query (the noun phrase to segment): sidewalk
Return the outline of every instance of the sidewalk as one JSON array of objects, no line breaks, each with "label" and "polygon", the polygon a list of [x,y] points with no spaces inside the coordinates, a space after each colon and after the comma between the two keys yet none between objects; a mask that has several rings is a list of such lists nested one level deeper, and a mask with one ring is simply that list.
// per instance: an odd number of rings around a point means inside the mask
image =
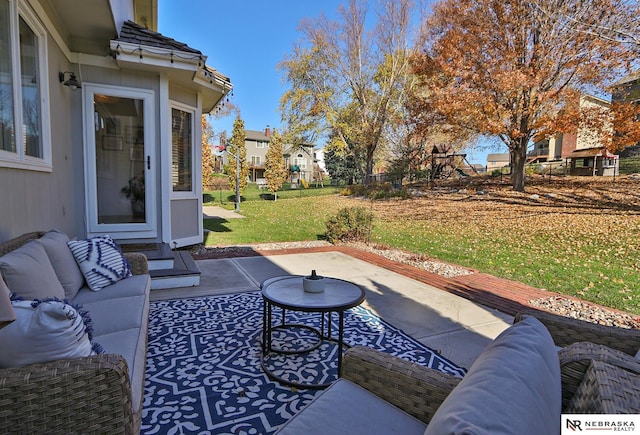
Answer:
[{"label": "sidewalk", "polygon": [[203,206],[203,219],[232,219],[244,218],[246,217],[232,210],[228,210],[222,207],[218,206]]}]

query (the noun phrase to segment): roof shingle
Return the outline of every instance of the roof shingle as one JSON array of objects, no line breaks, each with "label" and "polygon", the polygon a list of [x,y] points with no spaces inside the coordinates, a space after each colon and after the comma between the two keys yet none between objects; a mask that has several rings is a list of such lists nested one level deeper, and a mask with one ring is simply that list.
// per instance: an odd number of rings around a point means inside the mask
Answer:
[{"label": "roof shingle", "polygon": [[201,56],[202,52],[185,44],[148,29],[134,22],[128,20],[124,22],[119,36],[116,40],[128,43],[154,47],[163,49],[180,51],[190,53]]}]

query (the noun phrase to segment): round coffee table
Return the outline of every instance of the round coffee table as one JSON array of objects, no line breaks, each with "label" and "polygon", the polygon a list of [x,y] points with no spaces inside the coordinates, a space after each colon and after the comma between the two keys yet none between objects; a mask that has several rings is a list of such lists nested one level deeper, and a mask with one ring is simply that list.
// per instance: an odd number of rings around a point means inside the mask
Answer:
[{"label": "round coffee table", "polygon": [[[282,276],[268,279],[262,283],[263,311],[263,320],[262,343],[263,357],[261,363],[263,369],[269,377],[287,385],[303,388],[326,388],[331,383],[301,383],[288,380],[274,374],[264,361],[270,352],[282,354],[298,354],[312,351],[320,346],[324,340],[336,342],[337,346],[337,367],[339,376],[342,362],[342,357],[344,325],[344,310],[360,305],[365,300],[365,291],[355,284],[347,281],[333,278],[324,278],[326,283],[324,291],[317,293],[308,293],[303,290],[302,282],[303,276]],[[272,337],[274,329],[301,328],[309,330],[317,337],[316,341],[292,350],[274,349]],[[322,317],[320,330],[308,325],[286,323],[286,310],[305,312],[320,313]],[[273,306],[282,308],[282,319],[279,325],[273,326]],[[338,315],[338,336],[336,340],[332,336],[332,315],[335,311]],[[325,336],[325,314],[328,314],[327,331]]]}]

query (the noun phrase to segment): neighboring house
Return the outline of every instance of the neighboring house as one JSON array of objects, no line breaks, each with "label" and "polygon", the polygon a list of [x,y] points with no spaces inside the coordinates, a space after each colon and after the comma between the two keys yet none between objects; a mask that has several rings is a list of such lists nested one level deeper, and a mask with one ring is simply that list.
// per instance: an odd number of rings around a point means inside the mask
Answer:
[{"label": "neighboring house", "polygon": [[[640,70],[638,70],[620,80],[612,85],[612,102],[633,102],[637,104],[640,103]],[[627,147],[620,152],[620,157],[640,157],[640,143],[635,145]]]},{"label": "neighboring house", "polygon": [[[570,166],[569,175],[613,175],[617,173],[618,161],[618,156],[607,151],[602,144],[599,135],[586,128],[578,128],[573,132],[559,134],[549,139],[542,140],[534,144],[533,150],[528,155],[528,163],[555,161],[566,159]],[[608,110],[610,103],[600,98],[590,95],[580,97],[580,107]]]},{"label": "neighboring house", "polygon": [[264,131],[245,130],[245,143],[247,160],[249,164],[249,173],[250,181],[254,182],[258,179],[264,178],[266,155],[269,147],[271,135],[270,127],[267,126]]},{"label": "neighboring house", "polygon": [[509,165],[510,163],[510,153],[495,153],[493,154],[487,154],[487,172],[489,172],[496,169],[500,169]]},{"label": "neighboring house", "polygon": [[[249,130],[245,130],[245,138],[246,158],[249,165],[249,181],[254,182],[264,178],[266,156],[271,138],[271,130],[268,125],[263,131]],[[313,181],[314,163],[317,167],[316,156],[314,149],[314,145],[308,144],[301,145],[303,146],[294,147],[290,145],[285,145],[283,155],[285,159],[285,163],[289,171],[289,181],[294,182],[301,178],[309,182]],[[228,164],[230,158],[225,154],[222,156],[225,164]]]},{"label": "neighboring house", "polygon": [[58,228],[77,238],[110,233],[115,239],[169,243],[172,248],[202,242],[200,123],[201,114],[211,111],[232,88],[231,80],[205,64],[207,57],[198,50],[157,32],[157,0],[0,0],[0,180],[3,206],[0,210],[0,240],[5,240],[25,232]]},{"label": "neighboring house", "polygon": [[314,152],[314,160],[317,164],[319,169],[320,170],[324,173],[326,173],[325,159],[324,154],[324,148],[323,148]]},{"label": "neighboring house", "polygon": [[314,147],[312,144],[305,144],[297,146],[285,145],[284,150],[285,163],[289,170],[289,177],[291,182],[294,183],[301,179],[310,182],[314,179],[314,169],[317,173],[317,163],[314,162],[315,158]]},{"label": "neighboring house", "polygon": [[549,139],[544,139],[535,143],[532,150],[527,155],[527,163],[533,163],[560,160],[562,157],[562,146],[564,137],[562,133],[560,133]]}]

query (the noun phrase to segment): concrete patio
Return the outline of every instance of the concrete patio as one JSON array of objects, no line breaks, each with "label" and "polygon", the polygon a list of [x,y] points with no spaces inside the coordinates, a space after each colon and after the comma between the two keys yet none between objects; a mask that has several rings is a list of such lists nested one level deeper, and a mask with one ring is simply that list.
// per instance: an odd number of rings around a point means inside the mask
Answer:
[{"label": "concrete patio", "polygon": [[338,251],[316,252],[307,252],[278,255],[261,255],[246,257],[198,260],[197,264],[202,273],[200,286],[176,289],[152,291],[151,300],[155,300],[225,294],[259,290],[261,282],[270,277],[289,274],[306,275],[313,269],[322,275],[349,280],[363,287],[366,291],[366,299],[363,305],[387,321],[457,364],[468,368],[488,343],[512,323],[512,316],[476,303],[428,284],[372,263]]}]

